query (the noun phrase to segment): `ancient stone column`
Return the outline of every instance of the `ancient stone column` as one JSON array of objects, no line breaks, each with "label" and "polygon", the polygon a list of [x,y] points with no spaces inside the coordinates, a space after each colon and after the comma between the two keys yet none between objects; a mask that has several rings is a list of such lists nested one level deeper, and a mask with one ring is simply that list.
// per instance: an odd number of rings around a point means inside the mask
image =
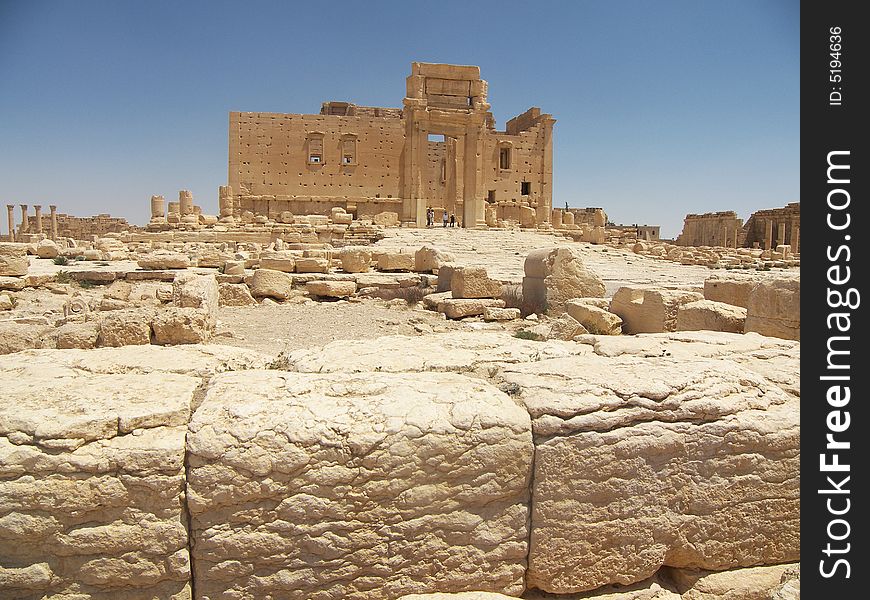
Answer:
[{"label": "ancient stone column", "polygon": [[233,195],[231,186],[220,186],[219,191],[219,214],[222,219],[231,218],[233,217]]},{"label": "ancient stone column", "polygon": [[57,206],[55,205],[50,205],[51,234],[51,239],[56,240],[58,236],[58,232],[57,213],[56,214]]},{"label": "ancient stone column", "polygon": [[161,195],[152,195],[150,200],[151,216],[151,222],[161,222],[165,221],[165,198]]},{"label": "ancient stone column", "polygon": [[193,214],[193,197],[191,192],[187,190],[181,190],[179,193],[179,198],[180,212],[181,216],[184,216]]},{"label": "ancient stone column", "polygon": [[766,228],[764,243],[764,250],[772,248],[773,236],[773,222],[771,219],[767,219],[765,224]]},{"label": "ancient stone column", "polygon": [[24,204],[20,204],[21,212],[21,218],[22,220],[20,230],[20,234],[27,233],[29,231],[28,214],[28,205]]},{"label": "ancient stone column", "polygon": [[778,225],[777,240],[776,245],[785,244],[785,240],[786,224],[784,223],[779,223]]},{"label": "ancient stone column", "polygon": [[42,213],[41,215],[42,205],[34,205],[36,221],[35,228],[35,233],[40,234],[43,232],[42,221]]},{"label": "ancient stone column", "polygon": [[8,204],[7,207],[7,217],[9,237],[9,241],[13,242],[15,241],[14,220],[14,205]]},{"label": "ancient stone column", "polygon": [[799,235],[800,227],[797,223],[793,223],[792,225],[790,243],[792,247],[792,251],[799,254]]},{"label": "ancient stone column", "polygon": [[561,229],[563,226],[563,214],[561,209],[553,209],[552,214],[551,221],[552,219],[552,225],[554,229]]}]

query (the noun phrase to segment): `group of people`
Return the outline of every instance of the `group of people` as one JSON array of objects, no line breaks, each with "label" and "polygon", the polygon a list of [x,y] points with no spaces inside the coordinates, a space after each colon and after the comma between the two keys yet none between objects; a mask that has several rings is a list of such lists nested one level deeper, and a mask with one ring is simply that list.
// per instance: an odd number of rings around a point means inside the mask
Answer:
[{"label": "group of people", "polygon": [[[456,227],[456,218],[455,214],[450,214],[444,209],[442,216],[442,221],[443,227]],[[427,210],[427,227],[431,227],[435,225],[435,210],[430,207]]]}]

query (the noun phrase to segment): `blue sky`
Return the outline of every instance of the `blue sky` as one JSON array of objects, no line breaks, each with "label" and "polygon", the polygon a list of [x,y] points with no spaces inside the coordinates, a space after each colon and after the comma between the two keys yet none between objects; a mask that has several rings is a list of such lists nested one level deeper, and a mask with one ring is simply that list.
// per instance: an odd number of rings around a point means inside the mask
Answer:
[{"label": "blue sky", "polygon": [[0,0],[0,203],[58,204],[59,211],[84,216],[106,211],[142,225],[148,218],[148,199],[153,193],[175,199],[179,189],[189,189],[207,212],[216,212],[218,186],[226,183],[228,111],[316,113],[324,100],[345,100],[365,105],[400,107],[412,61],[476,64],[489,84],[489,99],[499,128],[532,105],[554,115],[554,206],[602,206],[614,222],[660,224],[665,237],[678,235],[685,213],[734,210],[745,220],[752,211],[799,201],[799,2],[783,0],[714,0],[502,2],[292,2],[36,1]]}]

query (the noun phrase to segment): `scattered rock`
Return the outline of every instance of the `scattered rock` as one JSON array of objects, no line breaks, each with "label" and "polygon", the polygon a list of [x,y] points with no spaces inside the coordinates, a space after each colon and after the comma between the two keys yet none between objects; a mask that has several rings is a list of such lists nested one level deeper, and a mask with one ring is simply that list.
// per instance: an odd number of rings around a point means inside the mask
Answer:
[{"label": "scattered rock", "polygon": [[292,283],[292,278],[285,273],[267,269],[257,269],[254,273],[251,283],[251,292],[254,297],[261,298],[272,298],[282,300],[287,298],[291,295]]},{"label": "scattered rock", "polygon": [[697,301],[681,304],[678,308],[676,326],[677,331],[704,330],[743,333],[746,316],[746,309],[734,305],[708,300],[697,300]]},{"label": "scattered rock", "polygon": [[534,312],[557,314],[564,312],[566,302],[572,298],[587,297],[602,297],[605,293],[605,286],[599,277],[584,265],[580,251],[571,245],[535,250],[528,254],[524,263],[524,276],[522,284],[523,298],[533,308]]}]

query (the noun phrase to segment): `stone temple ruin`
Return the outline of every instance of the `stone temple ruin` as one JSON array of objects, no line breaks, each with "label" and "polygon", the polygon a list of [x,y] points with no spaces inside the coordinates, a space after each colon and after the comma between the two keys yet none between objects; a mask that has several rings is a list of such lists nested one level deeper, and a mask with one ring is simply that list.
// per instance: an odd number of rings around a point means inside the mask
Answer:
[{"label": "stone temple ruin", "polygon": [[[552,208],[550,159],[552,118],[533,109],[495,131],[477,68],[414,63],[403,108],[387,109],[326,102],[319,116],[233,113],[229,184],[220,188],[220,214],[209,214],[183,189],[175,202],[154,195],[148,226],[112,231],[119,224],[101,216],[65,229],[54,205],[50,217],[22,209],[22,222],[0,248],[0,598],[102,600],[261,598],[377,600],[800,600],[800,260],[787,243],[800,235],[797,206],[755,213],[743,228],[732,212],[688,218],[682,246],[660,240],[654,226],[614,226],[602,208]],[[420,208],[455,211],[464,228],[420,227]]]},{"label": "stone temple ruin", "polygon": [[399,222],[425,226],[427,208],[456,215],[464,227],[480,227],[499,219],[525,219],[541,224],[549,222],[552,205],[552,138],[555,119],[534,107],[507,122],[505,131],[496,130],[487,95],[487,82],[481,79],[479,67],[412,62],[412,74],[406,78],[407,93],[401,108],[365,107],[346,102],[324,102],[318,115],[241,112],[230,113],[228,189],[221,196],[221,217],[241,217],[246,213],[279,219],[283,213],[329,215],[332,208],[339,207],[355,217],[372,217],[379,213],[395,213]]}]

